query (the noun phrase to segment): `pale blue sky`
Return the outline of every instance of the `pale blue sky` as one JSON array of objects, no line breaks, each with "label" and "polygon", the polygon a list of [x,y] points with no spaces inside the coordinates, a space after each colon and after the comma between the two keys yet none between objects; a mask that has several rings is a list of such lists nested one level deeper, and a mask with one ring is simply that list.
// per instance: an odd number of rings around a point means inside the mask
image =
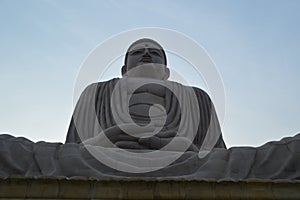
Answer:
[{"label": "pale blue sky", "polygon": [[[286,136],[292,136],[300,132],[300,116],[299,93],[300,89],[299,68],[300,59],[299,52],[300,40],[299,15],[300,1],[295,0],[283,1],[175,1],[107,1],[41,0],[0,0],[0,23],[1,27],[0,48],[0,132],[8,132],[16,136],[23,136],[34,141],[42,140],[63,142],[66,134],[73,108],[72,99],[74,84],[82,62],[97,45],[113,35],[135,28],[148,27],[158,27],[171,29],[181,32],[194,39],[206,49],[216,64],[223,79],[226,95],[226,117],[222,128],[225,141],[228,146],[236,146],[245,145],[258,146],[270,140],[277,140]],[[120,71],[115,71],[116,77]]]}]

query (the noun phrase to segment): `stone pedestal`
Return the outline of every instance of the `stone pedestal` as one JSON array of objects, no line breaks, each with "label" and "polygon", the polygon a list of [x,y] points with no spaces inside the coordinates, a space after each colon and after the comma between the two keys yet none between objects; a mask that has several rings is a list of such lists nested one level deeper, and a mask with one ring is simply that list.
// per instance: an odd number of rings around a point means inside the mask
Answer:
[{"label": "stone pedestal", "polygon": [[184,199],[265,199],[300,199],[300,181],[276,180],[265,180],[253,179],[236,181],[228,180],[212,180],[208,179],[198,180],[173,179],[157,178],[153,179],[131,178],[106,179],[100,180],[77,177],[70,178],[62,177],[40,177],[34,178],[13,177],[9,178],[4,178],[0,179],[0,198],[5,199],[11,198],[16,199],[91,199]]}]

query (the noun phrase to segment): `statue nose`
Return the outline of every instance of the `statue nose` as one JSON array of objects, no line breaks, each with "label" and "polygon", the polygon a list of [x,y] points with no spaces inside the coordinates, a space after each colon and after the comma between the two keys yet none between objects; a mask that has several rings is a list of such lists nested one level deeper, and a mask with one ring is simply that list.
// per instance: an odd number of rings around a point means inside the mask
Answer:
[{"label": "statue nose", "polygon": [[148,49],[146,48],[144,52],[143,56],[151,57]]}]

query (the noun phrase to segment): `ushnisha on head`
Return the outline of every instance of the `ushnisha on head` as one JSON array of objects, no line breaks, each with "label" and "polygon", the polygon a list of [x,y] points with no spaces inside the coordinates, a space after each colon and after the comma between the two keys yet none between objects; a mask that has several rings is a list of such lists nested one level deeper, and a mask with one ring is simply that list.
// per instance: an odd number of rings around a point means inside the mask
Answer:
[{"label": "ushnisha on head", "polygon": [[151,39],[147,38],[142,38],[132,43],[129,47],[126,53],[125,58],[124,65],[122,68],[122,76],[135,77],[151,78],[155,79],[166,80],[168,79],[170,74],[169,70],[166,65],[167,65],[167,60],[165,52],[161,45],[157,42]]}]

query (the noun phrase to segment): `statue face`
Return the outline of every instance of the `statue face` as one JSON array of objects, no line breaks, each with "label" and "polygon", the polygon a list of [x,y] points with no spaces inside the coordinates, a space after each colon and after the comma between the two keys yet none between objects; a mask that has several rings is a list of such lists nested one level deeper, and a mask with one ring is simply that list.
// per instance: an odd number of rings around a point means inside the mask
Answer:
[{"label": "statue face", "polygon": [[127,66],[128,71],[129,70],[137,66],[148,63],[154,63],[163,64],[165,63],[164,54],[160,47],[154,43],[150,41],[144,41],[132,46],[129,50],[126,64]]},{"label": "statue face", "polygon": [[[163,50],[161,50],[159,46],[156,44],[150,41],[143,41],[134,45],[129,49],[127,58],[126,62],[127,70],[131,76],[157,78],[163,74],[164,74],[165,67],[160,66],[166,64],[165,60]],[[162,64],[160,65],[154,65],[156,64]]]}]

